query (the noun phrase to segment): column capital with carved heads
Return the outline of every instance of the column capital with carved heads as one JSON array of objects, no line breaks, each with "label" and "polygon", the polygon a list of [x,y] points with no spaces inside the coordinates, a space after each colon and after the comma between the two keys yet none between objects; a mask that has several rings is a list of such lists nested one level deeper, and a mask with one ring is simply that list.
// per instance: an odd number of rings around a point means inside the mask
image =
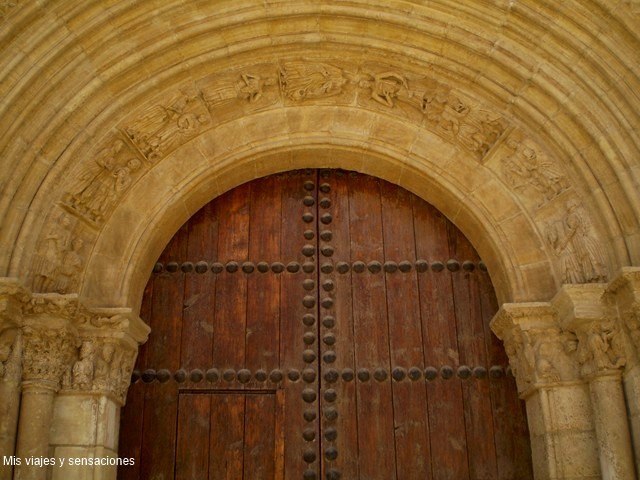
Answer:
[{"label": "column capital with carved heads", "polygon": [[628,367],[634,366],[640,364],[640,267],[624,267],[617,274],[609,285],[605,294],[608,302],[616,307],[620,326],[625,335],[627,342],[627,359]]},{"label": "column capital with carved heads", "polygon": [[572,333],[563,331],[558,324],[555,311],[549,303],[504,304],[491,321],[491,327],[498,337],[503,340],[512,370],[515,376],[520,395],[523,399],[540,387],[557,385],[578,380],[576,359],[575,361],[576,339]]},{"label": "column capital with carved heads", "polygon": [[78,315],[76,324],[80,341],[80,346],[63,378],[63,392],[67,394],[92,394],[108,396],[123,405],[130,380],[131,374],[137,354],[138,346],[146,341],[150,330],[144,322],[128,308],[104,308],[84,310]]},{"label": "column capital with carved heads", "polygon": [[564,329],[574,332],[578,340],[577,347],[577,357],[580,364],[581,375],[586,379],[604,375],[620,375],[627,361],[628,339],[617,321],[617,312],[613,303],[607,298],[607,284],[586,284],[582,285],[564,285],[551,302],[558,314],[559,323]]}]

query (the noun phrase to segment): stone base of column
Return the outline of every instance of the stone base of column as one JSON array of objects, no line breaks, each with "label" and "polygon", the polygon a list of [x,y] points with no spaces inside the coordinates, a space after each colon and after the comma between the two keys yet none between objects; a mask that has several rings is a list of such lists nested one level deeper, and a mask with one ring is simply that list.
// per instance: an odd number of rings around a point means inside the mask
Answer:
[{"label": "stone base of column", "polygon": [[600,480],[600,466],[598,460],[598,446],[595,432],[593,428],[593,418],[590,404],[588,387],[584,384],[573,384],[541,387],[531,393],[526,399],[527,414],[531,438],[532,456],[534,471],[534,479],[539,480]]}]

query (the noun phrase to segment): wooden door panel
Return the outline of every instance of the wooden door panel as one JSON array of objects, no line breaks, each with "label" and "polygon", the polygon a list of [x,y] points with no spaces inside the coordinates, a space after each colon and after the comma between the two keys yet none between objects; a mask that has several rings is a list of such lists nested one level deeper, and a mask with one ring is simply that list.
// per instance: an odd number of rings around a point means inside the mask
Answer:
[{"label": "wooden door panel", "polygon": [[179,231],[161,257],[146,290],[141,315],[151,323],[152,335],[136,362],[145,382],[132,384],[122,417],[121,452],[137,459],[135,468],[120,470],[119,478],[154,478],[339,479],[492,479],[507,480],[532,478],[526,418],[512,377],[503,375],[507,360],[501,344],[488,328],[497,307],[492,285],[472,245],[444,216],[415,195],[381,180],[351,172],[310,170],[278,174],[240,186],[208,204]]}]

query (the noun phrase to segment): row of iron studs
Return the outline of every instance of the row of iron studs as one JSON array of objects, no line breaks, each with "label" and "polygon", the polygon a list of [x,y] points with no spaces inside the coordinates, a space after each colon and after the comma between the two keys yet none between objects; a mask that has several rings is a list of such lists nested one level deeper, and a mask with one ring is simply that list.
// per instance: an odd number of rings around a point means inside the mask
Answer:
[{"label": "row of iron studs", "polygon": [[[318,475],[312,464],[317,461],[316,448],[316,428],[314,423],[317,417],[317,390],[315,384],[317,375],[312,375],[308,380],[314,379],[304,387],[302,394],[303,401],[307,404],[303,413],[306,425],[302,433],[306,446],[303,451],[303,459],[307,466],[303,474],[303,480],[317,480]],[[316,332],[316,298],[315,294],[316,280],[316,275],[311,275],[314,271],[307,271],[302,286],[304,291],[303,304],[305,311],[302,319],[304,326],[303,340],[305,347],[303,354],[303,359],[305,363],[305,370],[313,371],[315,361],[317,357]],[[303,183],[304,193],[303,204],[307,207],[312,207],[316,201],[313,195],[315,191],[315,185],[313,181],[308,180]],[[302,249],[302,254],[311,260],[316,253],[316,246],[310,243],[306,243]],[[315,215],[311,212],[305,211],[302,216],[303,223],[309,226],[314,225]],[[315,239],[316,232],[312,229],[305,229],[303,235],[306,242],[311,242]]]},{"label": "row of iron studs", "polygon": [[[322,321],[321,329],[322,333],[322,341],[326,349],[323,353],[321,359],[323,367],[327,367],[327,373],[331,372],[337,357],[334,347],[336,342],[335,329],[336,320],[334,308],[334,298],[335,282],[331,275],[334,269],[322,268],[319,274],[321,285],[322,298],[320,302]],[[338,435],[337,429],[335,424],[338,416],[338,411],[334,404],[337,400],[338,395],[336,389],[331,387],[322,390],[323,416],[322,423],[323,441],[322,445],[324,458],[327,462],[325,473],[326,480],[338,480],[341,476],[340,472],[332,465],[338,456],[338,451],[335,443]],[[321,244],[319,251],[321,256],[328,260],[334,254],[334,248],[331,244],[333,233],[329,228],[333,220],[330,209],[332,205],[329,196],[331,189],[330,183],[322,182],[319,188],[320,192],[325,195],[319,200],[319,207],[325,212],[321,214],[322,229],[319,233]],[[320,176],[325,177],[324,171]]]}]

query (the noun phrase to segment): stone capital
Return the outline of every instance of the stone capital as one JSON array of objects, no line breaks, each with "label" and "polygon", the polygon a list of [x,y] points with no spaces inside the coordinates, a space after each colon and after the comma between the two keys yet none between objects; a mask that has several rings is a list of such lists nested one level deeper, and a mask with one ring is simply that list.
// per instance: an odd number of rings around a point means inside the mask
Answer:
[{"label": "stone capital", "polygon": [[491,327],[498,337],[504,341],[505,349],[515,376],[520,395],[524,398],[540,387],[557,385],[577,381],[577,365],[575,360],[576,340],[574,335],[561,329],[558,324],[555,311],[549,303],[525,303],[521,304],[504,304],[491,322]]},{"label": "stone capital", "polygon": [[79,346],[62,380],[62,390],[64,394],[106,395],[123,404],[130,381],[131,374],[137,354],[138,346],[146,340],[150,329],[142,320],[129,309],[123,308],[83,310],[78,316],[76,322],[79,338]]},{"label": "stone capital", "polygon": [[640,364],[640,267],[624,267],[616,276],[610,284],[607,290],[607,296],[610,302],[617,307],[618,322],[625,341],[625,351],[627,355],[627,364],[629,368]]}]

